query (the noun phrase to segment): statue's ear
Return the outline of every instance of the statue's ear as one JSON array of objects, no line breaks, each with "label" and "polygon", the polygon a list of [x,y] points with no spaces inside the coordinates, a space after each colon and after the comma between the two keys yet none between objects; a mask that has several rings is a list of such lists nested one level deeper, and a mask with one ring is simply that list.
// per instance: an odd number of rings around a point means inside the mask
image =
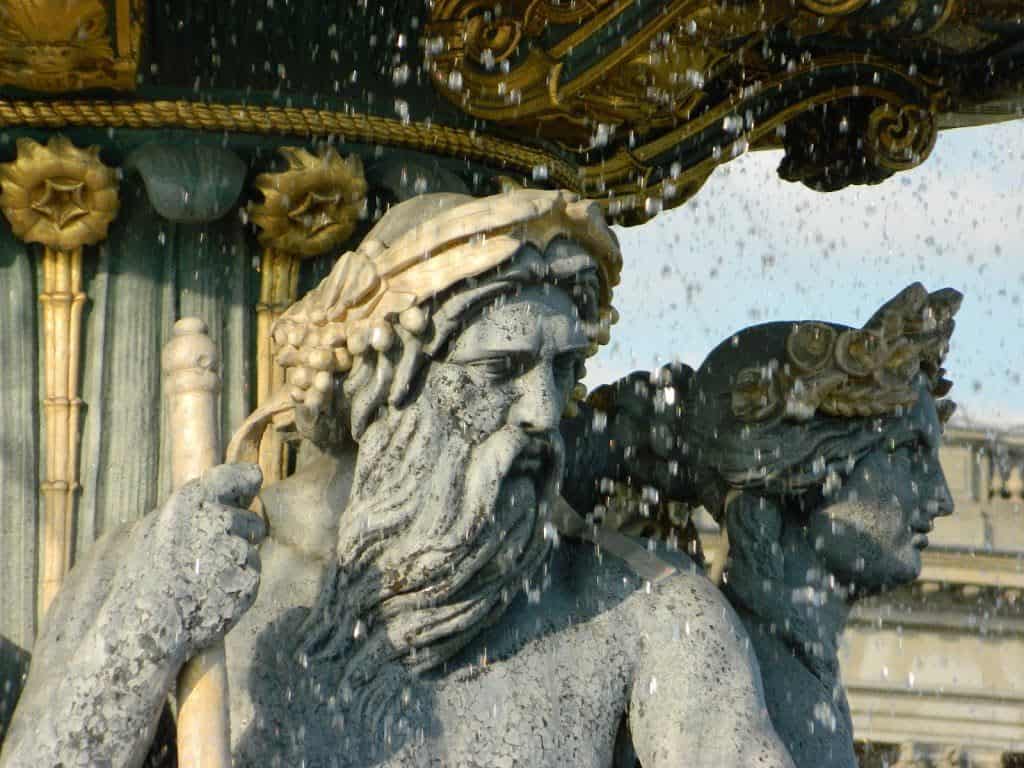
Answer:
[{"label": "statue's ear", "polygon": [[776,499],[748,491],[731,491],[726,497],[723,520],[729,538],[729,558],[734,567],[730,567],[730,582],[736,574],[748,574],[773,583],[781,583],[784,569],[783,550],[781,545],[782,527],[782,509]]}]

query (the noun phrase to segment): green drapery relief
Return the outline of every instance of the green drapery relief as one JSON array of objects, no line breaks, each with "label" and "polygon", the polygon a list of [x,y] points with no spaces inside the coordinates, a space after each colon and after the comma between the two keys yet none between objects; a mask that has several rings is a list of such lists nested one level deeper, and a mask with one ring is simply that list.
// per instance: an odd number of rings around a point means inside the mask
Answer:
[{"label": "green drapery relief", "polygon": [[37,287],[34,261],[29,256],[27,246],[14,238],[5,223],[0,229],[0,635],[20,647],[30,646],[35,630],[34,617],[39,506],[39,389],[36,339],[38,319]]}]

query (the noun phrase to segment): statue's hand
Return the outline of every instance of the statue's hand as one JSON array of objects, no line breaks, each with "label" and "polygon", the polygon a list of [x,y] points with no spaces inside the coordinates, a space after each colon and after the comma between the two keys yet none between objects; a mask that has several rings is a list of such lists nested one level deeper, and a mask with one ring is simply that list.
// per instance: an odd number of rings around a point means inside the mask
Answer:
[{"label": "statue's hand", "polygon": [[257,545],[266,535],[266,525],[258,515],[246,509],[260,488],[263,476],[258,466],[249,464],[218,465],[177,490],[157,512],[147,517],[141,565],[147,569],[141,575],[149,591],[156,589],[155,600],[171,599],[184,629],[183,660],[192,656],[233,627],[254,602],[260,581],[260,562]]}]

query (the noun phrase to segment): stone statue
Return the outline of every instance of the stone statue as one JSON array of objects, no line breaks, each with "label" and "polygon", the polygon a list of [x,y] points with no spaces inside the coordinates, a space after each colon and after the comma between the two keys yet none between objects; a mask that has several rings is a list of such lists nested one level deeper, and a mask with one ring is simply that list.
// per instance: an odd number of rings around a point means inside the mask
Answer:
[{"label": "stone statue", "polygon": [[226,631],[234,762],[240,766],[636,766],[792,766],[768,719],[757,664],[744,628],[721,594],[683,554],[676,557],[678,573],[652,584],[588,542],[559,536],[551,521],[565,458],[558,428],[589,347],[605,337],[620,258],[615,240],[596,207],[561,193],[522,190],[481,200],[450,194],[421,196],[390,209],[357,250],[344,254],[321,285],[289,309],[273,329],[290,387],[250,417],[228,452],[249,456],[267,424],[292,433],[313,451],[296,474],[259,494],[266,523],[244,509],[260,488],[259,472],[249,465],[222,465],[174,494],[162,508],[103,539],[70,576],[49,615],[0,760],[1,765],[136,765],[174,761],[163,735],[174,729],[160,714],[181,663]]},{"label": "stone statue", "polygon": [[643,397],[661,403],[647,450],[624,455],[595,454],[596,440],[576,440],[589,451],[585,462],[576,461],[565,492],[578,508],[598,502],[592,469],[587,483],[584,462],[613,478],[629,477],[662,490],[667,497],[702,505],[724,526],[730,550],[722,588],[747,628],[759,660],[771,719],[798,767],[856,766],[851,718],[838,668],[837,647],[849,610],[856,599],[913,580],[921,573],[921,553],[936,517],[952,514],[952,500],[938,457],[942,426],[953,410],[953,402],[941,399],[950,386],[941,367],[962,296],[949,288],[931,294],[915,283],[881,308],[862,330],[818,322],[775,322],[748,328],[720,344],[695,372],[683,366],[667,367],[655,376],[635,374],[618,387],[595,391],[591,400],[608,410],[636,410],[635,385],[644,388]]}]

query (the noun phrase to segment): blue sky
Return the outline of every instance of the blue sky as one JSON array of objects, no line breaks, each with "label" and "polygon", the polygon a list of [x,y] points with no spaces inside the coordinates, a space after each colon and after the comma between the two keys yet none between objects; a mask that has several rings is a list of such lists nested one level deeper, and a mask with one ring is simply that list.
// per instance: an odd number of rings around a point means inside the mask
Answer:
[{"label": "blue sky", "polygon": [[966,294],[946,366],[955,384],[952,395],[970,421],[1003,426],[1024,426],[1024,121],[942,133],[930,158],[919,168],[899,174],[880,185],[824,194],[776,178],[779,152],[750,153],[719,169],[694,199],[640,227],[618,229],[624,256],[623,280],[614,301],[622,316],[608,347],[588,362],[587,384],[592,387],[628,373],[678,359],[695,366],[720,341],[744,326],[770,320],[820,319],[860,326],[885,299],[916,279],[932,290],[949,285]]}]

